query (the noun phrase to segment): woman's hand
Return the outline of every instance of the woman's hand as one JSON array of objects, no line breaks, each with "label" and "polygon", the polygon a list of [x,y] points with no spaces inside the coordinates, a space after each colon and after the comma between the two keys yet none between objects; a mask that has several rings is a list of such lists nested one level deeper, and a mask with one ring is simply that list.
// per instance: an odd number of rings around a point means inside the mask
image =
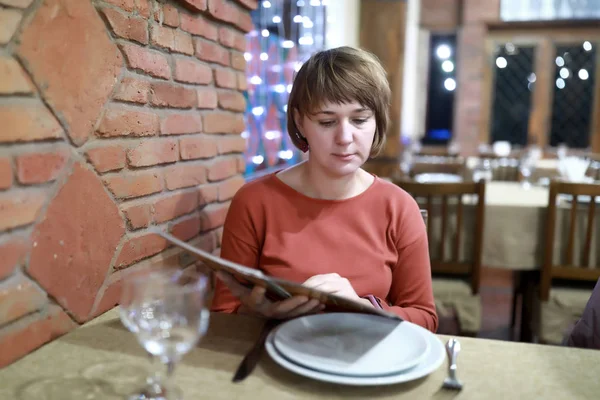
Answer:
[{"label": "woman's hand", "polygon": [[310,299],[305,296],[295,296],[289,299],[278,301],[271,301],[265,297],[266,289],[257,285],[250,289],[242,285],[234,278],[229,274],[218,272],[217,277],[229,288],[233,295],[240,299],[242,306],[238,309],[238,313],[242,314],[244,313],[257,314],[267,318],[280,319],[285,319],[292,318],[307,314],[315,313],[323,310],[325,306],[315,299]]},{"label": "woman's hand", "polygon": [[367,304],[372,305],[370,301],[362,298],[358,296],[347,278],[342,277],[336,273],[332,273],[328,274],[322,274],[313,276],[305,281],[302,285],[339,296]]}]

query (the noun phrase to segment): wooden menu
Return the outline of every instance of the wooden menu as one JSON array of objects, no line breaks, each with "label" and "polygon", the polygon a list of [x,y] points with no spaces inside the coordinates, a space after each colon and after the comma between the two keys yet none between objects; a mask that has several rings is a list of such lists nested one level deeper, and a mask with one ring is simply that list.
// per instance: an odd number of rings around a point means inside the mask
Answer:
[{"label": "wooden menu", "polygon": [[266,275],[262,271],[235,263],[229,261],[192,246],[170,234],[155,227],[152,232],[162,237],[174,245],[193,254],[203,262],[205,266],[216,272],[219,271],[228,273],[234,277],[242,284],[248,287],[258,285],[266,288],[269,298],[273,300],[281,300],[289,298],[295,295],[300,295],[315,299],[326,305],[326,311],[366,313],[393,319],[402,320],[399,316],[390,312],[372,307],[353,300],[304,286],[294,282]]}]

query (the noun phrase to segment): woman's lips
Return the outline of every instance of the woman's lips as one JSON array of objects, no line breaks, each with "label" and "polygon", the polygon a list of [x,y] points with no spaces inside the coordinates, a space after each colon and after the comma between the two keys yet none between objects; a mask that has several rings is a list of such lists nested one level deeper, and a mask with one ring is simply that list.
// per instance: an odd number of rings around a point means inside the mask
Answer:
[{"label": "woman's lips", "polygon": [[335,157],[341,160],[346,161],[351,160],[354,156],[354,154],[346,153],[344,154],[333,154]]}]

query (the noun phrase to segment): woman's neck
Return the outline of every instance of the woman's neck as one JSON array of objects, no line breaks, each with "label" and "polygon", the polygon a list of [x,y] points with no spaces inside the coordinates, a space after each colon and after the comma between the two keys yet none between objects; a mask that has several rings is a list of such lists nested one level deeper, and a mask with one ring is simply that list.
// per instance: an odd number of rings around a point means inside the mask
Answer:
[{"label": "woman's neck", "polygon": [[343,176],[332,176],[328,174],[308,161],[306,161],[300,166],[299,177],[303,193],[310,197],[328,200],[341,200],[353,197],[361,193],[369,187],[373,180],[372,176],[361,169],[357,169],[354,173]]}]

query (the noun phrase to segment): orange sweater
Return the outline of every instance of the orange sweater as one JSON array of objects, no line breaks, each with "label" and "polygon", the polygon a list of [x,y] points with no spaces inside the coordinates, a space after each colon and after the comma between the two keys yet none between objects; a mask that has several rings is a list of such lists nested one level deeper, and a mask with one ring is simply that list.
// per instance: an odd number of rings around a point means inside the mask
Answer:
[{"label": "orange sweater", "polygon": [[[355,291],[361,297],[371,294],[380,299],[383,307],[405,319],[435,332],[438,322],[434,304],[426,230],[417,205],[411,196],[398,187],[376,177],[374,183],[360,195],[344,200],[324,200],[307,197],[285,184],[274,173],[244,185],[233,197],[224,226],[221,257],[246,266],[257,268],[269,275],[301,283],[313,275],[335,272],[349,280]],[[235,312],[240,304],[223,283],[218,280],[212,304],[213,311]]]}]

